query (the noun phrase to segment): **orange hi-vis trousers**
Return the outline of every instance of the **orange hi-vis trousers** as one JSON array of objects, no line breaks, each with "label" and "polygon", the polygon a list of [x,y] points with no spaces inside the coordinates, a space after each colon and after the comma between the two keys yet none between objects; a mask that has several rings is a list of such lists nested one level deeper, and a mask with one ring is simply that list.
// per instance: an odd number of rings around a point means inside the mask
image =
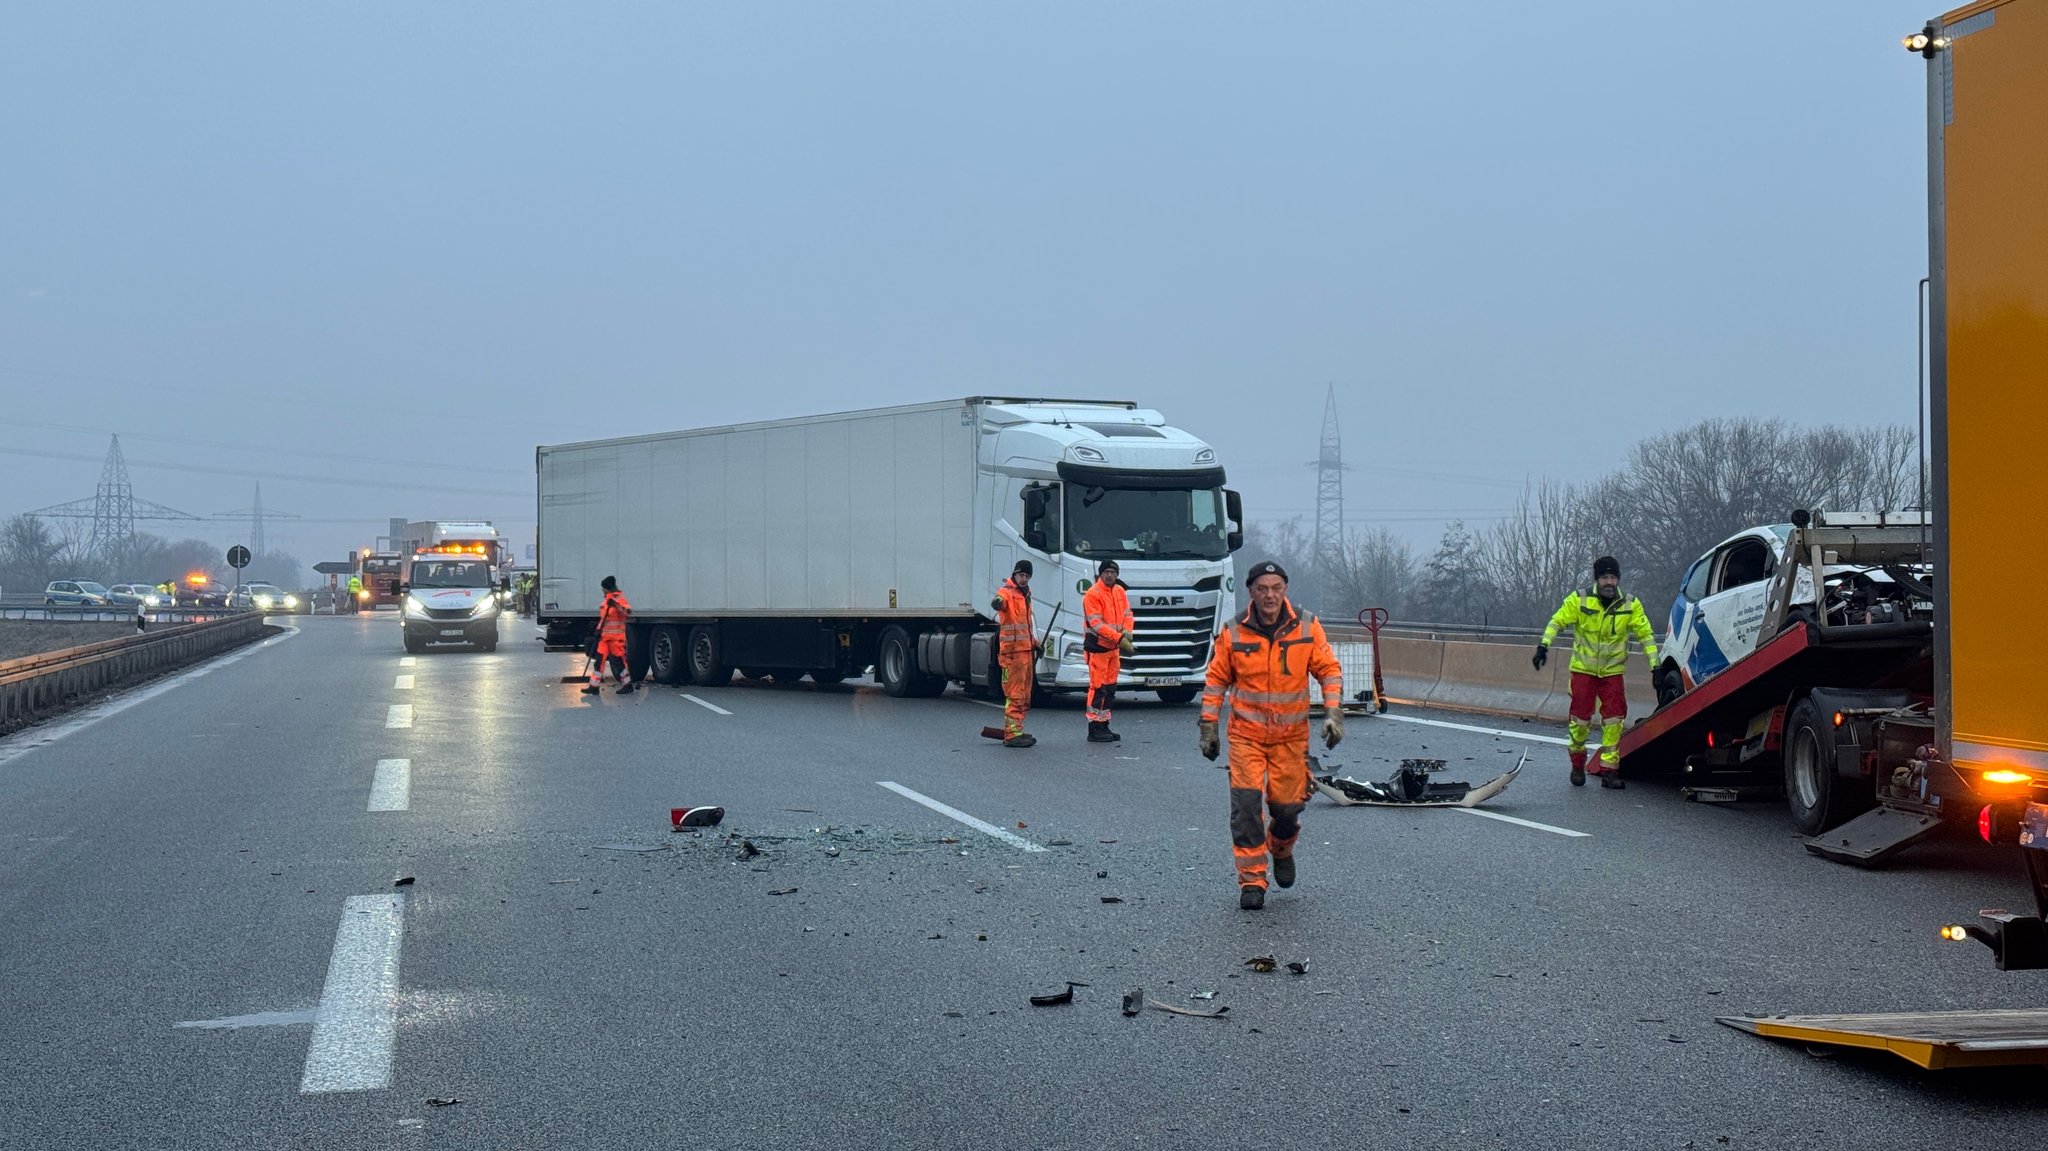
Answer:
[{"label": "orange hi-vis trousers", "polygon": [[1106,652],[1090,652],[1086,655],[1089,671],[1089,692],[1086,702],[1086,717],[1089,723],[1108,723],[1111,719],[1113,695],[1120,675],[1120,652],[1113,649]]},{"label": "orange hi-vis trousers", "polygon": [[[1311,783],[1307,764],[1309,728],[1304,722],[1296,733],[1277,743],[1231,735],[1228,744],[1232,845],[1240,886],[1266,887],[1267,860],[1291,857],[1300,834],[1299,818],[1308,800]],[[1262,803],[1271,820],[1268,827],[1262,819]]]},{"label": "orange hi-vis trousers", "polygon": [[1036,649],[1028,649],[1021,652],[1003,655],[1000,660],[1003,692],[1005,697],[1005,738],[1022,734],[1031,699],[1035,672]]}]

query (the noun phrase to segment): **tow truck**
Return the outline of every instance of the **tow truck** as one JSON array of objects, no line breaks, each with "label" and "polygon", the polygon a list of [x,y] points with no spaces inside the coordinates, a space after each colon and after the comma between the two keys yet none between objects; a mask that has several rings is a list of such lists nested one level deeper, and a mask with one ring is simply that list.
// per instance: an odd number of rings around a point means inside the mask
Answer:
[{"label": "tow truck", "polygon": [[[2048,343],[2048,180],[2048,132],[2048,0],[1980,0],[1929,22],[1904,44],[1926,60],[1929,193],[1929,428],[1933,613],[1924,673],[1908,641],[1855,655],[1809,624],[1788,628],[1698,690],[1728,680],[1719,693],[1627,734],[1622,755],[1671,755],[1691,730],[1714,730],[1779,687],[1790,697],[1808,683],[1845,682],[1855,692],[1925,689],[1925,696],[1870,714],[1850,706],[1815,722],[1834,733],[1812,745],[1833,755],[1833,773],[1818,765],[1813,778],[1840,781],[1853,760],[1872,769],[1872,810],[1808,842],[1817,853],[1850,862],[1873,863],[1927,833],[1923,822],[1974,819],[1979,835],[1991,844],[2017,844],[2035,907],[2026,911],[1986,908],[1975,923],[1943,926],[1941,939],[1984,943],[2001,971],[2048,969],[2048,711],[2040,695],[2048,679],[2048,647],[2026,623],[2014,573],[2038,571],[2048,559],[2048,535],[2028,526],[2048,484],[2048,395],[2037,379]],[[1892,1051],[1927,1069],[2048,1062],[2048,1008],[1721,1019],[1725,1024],[1769,1037]],[[1822,688],[1804,687],[1804,702],[1829,699]]]}]

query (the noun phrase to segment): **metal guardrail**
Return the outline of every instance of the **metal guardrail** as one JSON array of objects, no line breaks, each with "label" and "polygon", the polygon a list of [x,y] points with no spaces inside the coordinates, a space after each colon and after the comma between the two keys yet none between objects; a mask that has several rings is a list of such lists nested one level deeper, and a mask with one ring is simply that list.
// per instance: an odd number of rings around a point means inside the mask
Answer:
[{"label": "metal guardrail", "polygon": [[237,612],[221,618],[0,662],[0,732],[12,730],[124,682],[202,658],[258,639],[266,626],[260,613]]},{"label": "metal guardrail", "polygon": [[[104,622],[131,623],[138,617],[133,605],[78,606],[70,605],[46,605],[38,602],[19,604],[0,603],[0,619],[63,622]],[[254,610],[210,607],[150,608],[143,616],[151,622],[167,624],[200,622],[243,614],[249,614]]]}]

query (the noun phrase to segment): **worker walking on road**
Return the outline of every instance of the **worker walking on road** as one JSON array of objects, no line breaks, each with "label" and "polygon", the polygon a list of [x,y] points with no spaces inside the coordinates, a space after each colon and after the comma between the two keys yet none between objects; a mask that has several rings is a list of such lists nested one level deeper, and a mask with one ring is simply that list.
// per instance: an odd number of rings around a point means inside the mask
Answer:
[{"label": "worker walking on road", "polygon": [[1207,673],[1200,723],[1200,751],[1213,762],[1221,751],[1220,713],[1226,694],[1230,698],[1229,745],[1230,822],[1242,910],[1263,907],[1270,853],[1273,882],[1286,889],[1296,881],[1295,849],[1312,783],[1308,766],[1310,679],[1318,681],[1326,704],[1322,733],[1326,748],[1334,748],[1343,738],[1341,665],[1316,617],[1299,615],[1286,597],[1287,575],[1279,564],[1267,560],[1251,567],[1247,584],[1252,606],[1217,635]]},{"label": "worker walking on road", "polygon": [[1032,618],[1032,604],[1029,586],[1034,569],[1030,559],[1019,559],[1009,579],[999,587],[992,603],[998,625],[999,664],[1005,701],[1004,747],[1027,748],[1035,745],[1035,738],[1023,730],[1035,680],[1037,641]]},{"label": "worker walking on road", "polygon": [[354,613],[359,610],[363,585],[359,576],[352,574],[349,578],[347,588],[347,603],[349,612]]},{"label": "worker walking on road", "polygon": [[1082,603],[1085,629],[1084,644],[1089,671],[1089,691],[1086,708],[1089,742],[1117,742],[1121,737],[1110,728],[1113,698],[1119,676],[1121,657],[1135,652],[1132,634],[1136,623],[1120,580],[1120,566],[1113,560],[1105,560],[1099,565],[1097,581],[1085,592]]},{"label": "worker walking on road", "polygon": [[600,582],[604,593],[597,626],[597,643],[588,686],[582,689],[582,694],[595,695],[600,693],[604,667],[608,658],[618,684],[616,694],[630,694],[636,690],[636,684],[629,679],[626,658],[626,624],[631,614],[631,607],[626,597],[618,588],[616,577],[608,575]]},{"label": "worker walking on road", "polygon": [[1619,789],[1625,786],[1619,775],[1618,748],[1627,709],[1623,675],[1631,635],[1641,642],[1652,668],[1656,666],[1657,652],[1652,629],[1640,601],[1620,590],[1620,565],[1613,556],[1602,556],[1593,562],[1594,588],[1569,594],[1545,628],[1531,662],[1540,672],[1547,662],[1549,646],[1563,628],[1573,631],[1568,727],[1571,785],[1583,786],[1587,773],[1587,742],[1596,703],[1602,718],[1602,743],[1593,773],[1599,775],[1602,788]]}]

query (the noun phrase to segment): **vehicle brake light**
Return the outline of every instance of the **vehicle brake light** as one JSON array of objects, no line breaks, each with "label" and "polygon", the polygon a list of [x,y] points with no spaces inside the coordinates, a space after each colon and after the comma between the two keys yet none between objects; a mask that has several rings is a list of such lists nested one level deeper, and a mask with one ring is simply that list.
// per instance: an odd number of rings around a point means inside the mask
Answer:
[{"label": "vehicle brake light", "polygon": [[1991,805],[1985,805],[1980,811],[1977,823],[1980,838],[1988,844],[1997,842],[1993,839],[1994,826],[1993,809]]},{"label": "vehicle brake light", "polygon": [[1842,712],[1838,711],[1833,714],[1833,726],[1838,728],[1844,725],[1844,716]]},{"label": "vehicle brake light", "polygon": [[1715,748],[1716,742],[1714,733],[1711,730],[1707,735],[1707,746],[1711,749]]}]

